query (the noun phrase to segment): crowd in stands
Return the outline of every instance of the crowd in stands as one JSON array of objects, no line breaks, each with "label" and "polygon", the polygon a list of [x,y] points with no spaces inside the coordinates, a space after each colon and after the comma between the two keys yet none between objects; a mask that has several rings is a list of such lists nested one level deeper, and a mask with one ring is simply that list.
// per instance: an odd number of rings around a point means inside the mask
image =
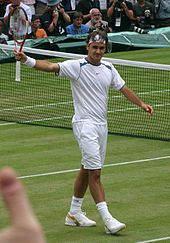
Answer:
[{"label": "crowd in stands", "polygon": [[101,9],[100,4],[101,4],[100,0],[0,0],[0,39],[4,39],[4,41],[12,39],[12,37],[9,28],[9,19],[12,12],[15,7],[20,6],[26,11],[30,25],[29,34],[29,38],[44,38],[50,36],[58,36],[70,34],[72,35],[85,34],[96,29],[101,29],[107,33],[125,31],[135,31],[141,34],[146,34],[153,28],[165,27],[170,26],[170,0],[106,0],[106,9]]}]

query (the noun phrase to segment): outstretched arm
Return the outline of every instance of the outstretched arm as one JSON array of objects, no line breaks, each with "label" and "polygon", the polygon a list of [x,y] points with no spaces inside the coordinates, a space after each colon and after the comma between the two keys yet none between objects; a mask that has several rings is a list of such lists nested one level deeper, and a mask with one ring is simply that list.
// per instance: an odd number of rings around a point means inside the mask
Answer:
[{"label": "outstretched arm", "polygon": [[136,105],[140,107],[146,112],[148,112],[151,116],[153,113],[153,109],[151,105],[145,103],[130,89],[125,85],[121,90],[120,90],[123,95],[130,101]]},{"label": "outstretched arm", "polygon": [[20,181],[17,180],[15,171],[10,168],[5,168],[0,171],[0,194],[1,194],[11,219],[11,226],[1,231],[0,232],[0,243],[7,243],[11,242],[16,243],[45,243],[46,241],[43,232],[39,223],[33,212],[25,191]]},{"label": "outstretched arm", "polygon": [[33,67],[34,67],[39,70],[48,72],[52,72],[59,73],[59,68],[60,70],[59,64],[46,61],[47,60],[36,60],[27,56],[22,52],[17,52],[15,49],[14,52],[16,60],[20,61],[28,66]]}]

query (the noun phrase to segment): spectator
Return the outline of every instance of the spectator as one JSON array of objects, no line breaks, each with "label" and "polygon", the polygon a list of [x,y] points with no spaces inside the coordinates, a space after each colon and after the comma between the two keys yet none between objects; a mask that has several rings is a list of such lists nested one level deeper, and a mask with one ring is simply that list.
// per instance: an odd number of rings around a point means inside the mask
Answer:
[{"label": "spectator", "polygon": [[154,19],[154,5],[151,3],[147,1],[143,0],[137,0],[137,2],[134,6],[133,8],[134,12],[134,15],[136,19],[136,26],[143,28],[143,29],[150,28],[153,23]]},{"label": "spectator", "polygon": [[46,10],[47,10],[48,6],[47,7],[48,0],[36,0],[35,10],[35,14],[39,16],[43,15]]},{"label": "spectator", "polygon": [[135,27],[134,21],[136,20],[134,16],[133,7],[132,3],[128,1],[124,0],[112,0],[107,11],[108,17],[110,18],[111,26],[112,30],[117,31],[133,31],[137,32],[141,34],[145,34],[149,32],[147,31],[136,26]]},{"label": "spectator", "polygon": [[49,0],[48,4],[49,8],[47,10],[41,17],[41,23],[42,27],[46,32],[48,36],[57,36],[61,35],[66,34],[66,27],[70,21],[70,16],[66,13],[62,4],[61,5],[61,0]]},{"label": "spectator", "polygon": [[75,12],[73,15],[73,22],[72,24],[67,26],[66,29],[67,34],[75,35],[78,34],[85,34],[89,32],[89,27],[83,24],[82,25],[83,19],[83,14],[80,12]]},{"label": "spectator", "polygon": [[96,8],[100,9],[100,4],[99,0],[80,0],[76,8],[76,10],[83,13],[84,20],[84,24],[85,23],[90,20],[90,13],[89,13],[92,8]]},{"label": "spectator", "polygon": [[4,33],[4,23],[1,19],[0,21],[0,43],[3,44],[7,44],[8,38],[9,37],[5,34]]},{"label": "spectator", "polygon": [[32,15],[35,15],[35,5],[34,7],[35,3],[35,0],[22,0],[23,3],[30,7],[31,11],[32,11]]},{"label": "spectator", "polygon": [[97,8],[93,8],[90,10],[90,14],[91,20],[89,20],[86,24],[90,29],[91,30],[97,29],[106,31],[107,33],[112,31],[112,29],[108,27],[108,22],[103,20],[102,19],[102,15],[99,9]]},{"label": "spectator", "polygon": [[134,20],[133,13],[133,7],[132,3],[125,0],[112,0],[112,1],[109,5],[109,7],[107,11],[108,17],[109,17],[111,22],[111,26],[114,31],[127,31],[131,30],[132,22]]},{"label": "spectator", "polygon": [[155,0],[155,21],[156,27],[163,27],[170,26],[170,0]]},{"label": "spectator", "polygon": [[46,31],[42,28],[41,29],[41,25],[40,18],[38,17],[34,17],[32,21],[32,31],[30,35],[29,34],[29,38],[36,39],[42,38],[46,38],[47,36],[47,35]]},{"label": "spectator", "polygon": [[[28,17],[28,20],[30,25],[28,30],[28,34],[32,33],[31,32],[31,25],[32,13],[30,7],[22,3],[21,0],[11,0],[11,3],[7,5],[6,10],[4,17],[4,24],[5,22],[6,26],[10,26],[9,25],[10,16],[12,12],[14,9],[15,8],[19,6],[23,8],[25,11]],[[10,30],[8,30],[9,39],[12,39],[12,36]]]}]

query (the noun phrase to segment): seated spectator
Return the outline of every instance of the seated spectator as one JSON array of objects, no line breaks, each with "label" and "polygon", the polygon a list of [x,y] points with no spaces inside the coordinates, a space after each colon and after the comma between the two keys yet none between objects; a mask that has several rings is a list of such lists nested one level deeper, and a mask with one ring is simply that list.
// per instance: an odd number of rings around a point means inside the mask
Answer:
[{"label": "seated spectator", "polygon": [[43,13],[47,10],[48,6],[47,7],[48,0],[36,0],[35,9],[35,14],[39,16],[42,16],[40,15],[45,14]]},{"label": "seated spectator", "polygon": [[89,13],[92,8],[96,8],[100,9],[100,4],[99,0],[80,0],[76,8],[76,11],[82,12],[83,13],[84,23],[85,23],[90,20],[90,13]]},{"label": "seated spectator", "polygon": [[155,0],[155,23],[156,27],[163,27],[170,26],[170,0]]},{"label": "seated spectator", "polygon": [[42,28],[41,29],[41,25],[40,18],[38,17],[34,17],[32,20],[32,31],[30,35],[29,34],[29,38],[36,39],[42,38],[46,38],[47,36],[47,35],[46,31]]},{"label": "seated spectator", "polygon": [[144,34],[148,33],[148,32],[134,25],[135,17],[134,18],[133,6],[131,2],[124,0],[112,0],[107,11],[107,14],[110,19],[111,24],[110,24],[113,31],[133,31]]},{"label": "seated spectator", "polygon": [[75,11],[76,9],[77,3],[78,5],[79,0],[62,0],[62,5],[63,5],[66,12],[69,11]]},{"label": "seated spectator", "polygon": [[137,1],[136,5],[135,3],[133,8],[134,12],[134,16],[136,19],[136,23],[135,21],[136,26],[140,27],[144,29],[151,28],[152,23],[153,25],[154,17],[154,5],[151,3],[147,1],[143,0],[137,0]]},{"label": "seated spectator", "polygon": [[82,25],[83,19],[83,14],[80,12],[75,12],[73,15],[73,22],[72,24],[67,26],[66,29],[67,34],[75,35],[78,34],[85,34],[89,32],[89,27],[83,24]]},{"label": "seated spectator", "polygon": [[4,33],[4,23],[1,19],[0,21],[0,43],[3,44],[7,44],[8,38],[9,37],[5,34]]},{"label": "seated spectator", "polygon": [[61,35],[66,34],[66,27],[70,21],[70,16],[66,13],[62,4],[61,5],[61,0],[49,0],[48,4],[49,8],[47,10],[41,17],[41,25],[42,27],[46,32],[48,36],[57,36]]},{"label": "seated spectator", "polygon": [[107,33],[112,31],[112,29],[108,27],[108,22],[103,20],[102,19],[102,15],[99,9],[95,8],[93,8],[90,10],[90,14],[91,20],[90,20],[85,24],[90,28],[90,32],[91,31],[95,29],[103,30],[107,32]]}]

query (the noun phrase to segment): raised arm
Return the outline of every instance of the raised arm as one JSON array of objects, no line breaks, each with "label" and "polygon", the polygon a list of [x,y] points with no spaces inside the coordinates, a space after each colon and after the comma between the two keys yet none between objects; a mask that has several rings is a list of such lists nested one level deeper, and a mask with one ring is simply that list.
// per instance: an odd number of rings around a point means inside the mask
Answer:
[{"label": "raised arm", "polygon": [[59,68],[60,70],[59,64],[46,61],[47,60],[36,60],[33,58],[26,56],[23,52],[19,52],[15,51],[14,52],[16,59],[17,60],[18,60],[30,67],[33,67],[39,70],[47,72],[52,72],[59,73]]},{"label": "raised arm", "polygon": [[153,113],[153,109],[151,105],[145,103],[130,89],[125,85],[121,90],[120,90],[123,95],[130,101],[134,104],[140,107],[146,112],[148,112],[151,116]]}]

